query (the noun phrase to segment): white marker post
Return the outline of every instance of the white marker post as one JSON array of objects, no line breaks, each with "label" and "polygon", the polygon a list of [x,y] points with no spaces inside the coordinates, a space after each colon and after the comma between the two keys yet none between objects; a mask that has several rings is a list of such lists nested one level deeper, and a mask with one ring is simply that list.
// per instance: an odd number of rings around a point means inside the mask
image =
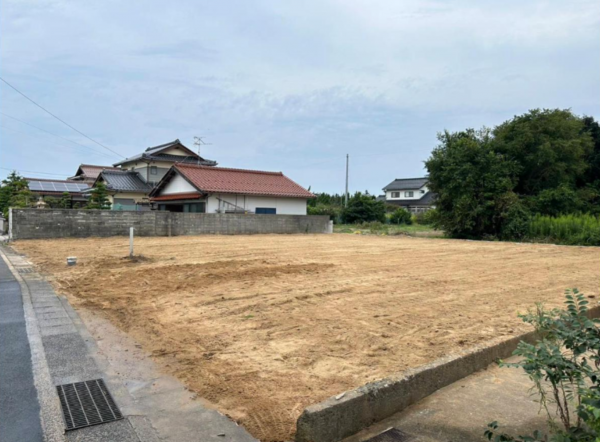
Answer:
[{"label": "white marker post", "polygon": [[133,258],[134,252],[134,228],[132,227],[130,227],[130,250],[129,257],[132,258]]}]

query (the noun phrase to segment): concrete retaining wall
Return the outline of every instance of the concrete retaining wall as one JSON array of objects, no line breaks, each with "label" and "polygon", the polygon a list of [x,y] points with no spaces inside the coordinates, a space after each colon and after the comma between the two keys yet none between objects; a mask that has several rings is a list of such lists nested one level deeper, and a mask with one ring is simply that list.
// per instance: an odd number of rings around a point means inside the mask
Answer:
[{"label": "concrete retaining wall", "polygon": [[[355,434],[373,424],[401,411],[436,391],[488,366],[495,361],[511,356],[520,341],[532,343],[539,339],[535,331],[506,340],[496,340],[460,353],[437,360],[432,363],[401,373],[386,379],[370,383],[351,391],[346,392],[338,399],[332,397],[318,404],[307,407],[297,421],[296,442],[336,442]],[[600,317],[600,307],[590,308],[590,317]]]},{"label": "concrete retaining wall", "polygon": [[167,236],[213,234],[247,234],[274,233],[283,234],[306,233],[328,233],[329,217],[325,216],[229,214],[177,213],[161,211],[116,211],[53,209],[10,209],[9,220],[9,235],[11,239],[34,239],[80,237],[103,237],[129,235],[129,227],[134,227],[137,236]]}]

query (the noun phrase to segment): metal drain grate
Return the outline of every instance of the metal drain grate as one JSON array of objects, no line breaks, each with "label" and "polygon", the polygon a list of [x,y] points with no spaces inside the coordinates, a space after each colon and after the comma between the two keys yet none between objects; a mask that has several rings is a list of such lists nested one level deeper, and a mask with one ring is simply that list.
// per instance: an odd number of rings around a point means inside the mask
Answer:
[{"label": "metal drain grate", "polygon": [[33,268],[31,267],[17,267],[18,274],[19,273],[31,273],[33,272]]},{"label": "metal drain grate", "polygon": [[61,404],[67,432],[68,431],[122,419],[123,417],[102,379],[60,385],[56,387]]},{"label": "metal drain grate", "polygon": [[389,428],[389,429],[363,442],[407,442],[415,440],[413,437],[395,428]]}]

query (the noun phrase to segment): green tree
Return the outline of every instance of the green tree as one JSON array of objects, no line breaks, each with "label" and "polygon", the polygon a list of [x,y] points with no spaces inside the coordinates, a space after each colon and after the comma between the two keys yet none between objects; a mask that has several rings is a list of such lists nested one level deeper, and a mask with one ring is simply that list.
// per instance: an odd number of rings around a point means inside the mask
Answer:
[{"label": "green tree", "polygon": [[111,208],[111,204],[108,199],[108,194],[106,186],[104,183],[100,182],[90,191],[90,198],[88,203],[85,209],[93,209],[108,210]]},{"label": "green tree", "polygon": [[342,219],[344,223],[351,223],[349,224],[374,221],[385,222],[385,206],[383,202],[377,200],[372,196],[362,194],[358,192],[348,201],[348,207],[344,208],[342,212]]},{"label": "green tree", "polygon": [[517,164],[502,154],[495,151],[493,147],[493,138],[489,129],[477,130],[471,129],[454,133],[446,131],[438,135],[439,143],[425,164],[429,172],[429,189],[436,193],[436,226],[442,228],[449,236],[461,238],[480,238],[488,236],[499,236],[506,221],[506,214],[518,200],[513,193]]},{"label": "green tree", "polygon": [[61,197],[59,201],[58,202],[58,207],[63,209],[67,209],[71,207],[71,197],[69,193],[67,192],[63,192]]},{"label": "green tree", "polygon": [[580,187],[587,185],[591,185],[600,191],[600,125],[595,121],[593,117],[586,116],[582,118],[583,128],[583,132],[589,135],[593,143],[593,148],[586,158],[586,161],[588,165],[588,169],[586,171],[583,182],[580,183]]},{"label": "green tree", "polygon": [[28,182],[15,171],[12,171],[6,179],[2,180],[2,185],[0,188],[0,210],[6,218],[8,215],[8,209],[11,207],[19,208],[28,207],[33,203],[33,196],[28,187]]},{"label": "green tree", "polygon": [[535,195],[544,190],[566,185],[572,187],[583,177],[588,165],[586,160],[593,150],[593,142],[589,131],[586,131],[584,121],[569,110],[553,109],[536,109],[500,124],[493,130],[494,142],[494,151],[515,162],[518,166],[516,170],[516,181],[514,191],[521,195]]}]

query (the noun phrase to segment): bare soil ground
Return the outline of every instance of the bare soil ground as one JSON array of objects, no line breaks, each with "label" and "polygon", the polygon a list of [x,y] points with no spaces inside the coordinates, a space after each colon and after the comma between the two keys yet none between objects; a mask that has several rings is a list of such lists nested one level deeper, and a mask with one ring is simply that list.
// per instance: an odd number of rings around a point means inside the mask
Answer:
[{"label": "bare soil ground", "polygon": [[[334,234],[330,235],[297,235],[215,236],[136,239],[136,251],[143,259],[127,260],[128,238],[23,241],[13,244],[18,251],[26,254],[50,277],[60,292],[67,294],[72,303],[99,311],[138,341],[170,373],[246,427],[256,437],[264,441],[291,440],[296,420],[304,407],[351,388],[430,361],[457,350],[495,337],[510,336],[528,329],[516,316],[540,300],[551,306],[559,306],[566,288],[576,287],[588,295],[599,298],[600,248],[593,248]],[[78,266],[66,267],[66,256],[77,256]]]}]

